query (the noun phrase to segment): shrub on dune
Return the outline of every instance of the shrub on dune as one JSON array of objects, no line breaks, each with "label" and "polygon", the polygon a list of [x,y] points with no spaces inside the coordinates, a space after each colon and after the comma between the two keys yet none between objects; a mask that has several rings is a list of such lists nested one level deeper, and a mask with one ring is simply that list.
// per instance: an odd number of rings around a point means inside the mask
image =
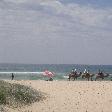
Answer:
[{"label": "shrub on dune", "polygon": [[39,91],[35,90],[30,87],[24,86],[25,85],[15,84],[11,84],[7,82],[3,81],[0,81],[0,105],[6,105],[10,106],[15,107],[26,105],[29,105],[30,104],[44,99],[45,97],[43,93]]}]

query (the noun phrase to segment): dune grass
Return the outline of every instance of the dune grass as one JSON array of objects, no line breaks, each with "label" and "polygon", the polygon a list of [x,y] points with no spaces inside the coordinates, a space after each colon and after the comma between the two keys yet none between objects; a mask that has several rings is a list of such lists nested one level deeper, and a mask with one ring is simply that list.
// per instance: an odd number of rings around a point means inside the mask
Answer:
[{"label": "dune grass", "polygon": [[0,83],[0,105],[7,105],[12,107],[16,107],[25,105],[29,105],[30,104],[44,99],[45,98],[43,93],[39,91],[37,91],[29,87],[23,85],[17,84],[11,84],[7,82],[1,80]]}]

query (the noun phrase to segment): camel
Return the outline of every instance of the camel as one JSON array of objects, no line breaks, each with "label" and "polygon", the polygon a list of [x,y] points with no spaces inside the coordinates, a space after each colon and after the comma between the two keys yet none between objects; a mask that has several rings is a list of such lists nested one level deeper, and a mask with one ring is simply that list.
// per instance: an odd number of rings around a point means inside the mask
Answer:
[{"label": "camel", "polygon": [[100,78],[103,80],[104,78],[109,76],[109,74],[105,73],[107,74],[103,74],[102,72],[97,74],[96,73],[95,81]]},{"label": "camel", "polygon": [[88,82],[89,80],[90,78],[92,82],[94,80],[92,78],[94,75],[95,74],[85,73],[83,75],[82,73],[82,78],[87,78]]},{"label": "camel", "polygon": [[71,77],[72,78],[75,80],[77,80],[77,78],[81,76],[82,72],[78,73],[71,73],[69,74],[69,78],[68,78],[70,82]]}]

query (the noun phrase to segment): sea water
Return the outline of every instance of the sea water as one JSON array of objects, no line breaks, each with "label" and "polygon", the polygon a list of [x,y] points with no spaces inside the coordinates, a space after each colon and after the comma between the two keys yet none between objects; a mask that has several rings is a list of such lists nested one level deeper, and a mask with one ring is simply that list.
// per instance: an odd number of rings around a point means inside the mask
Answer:
[{"label": "sea water", "polygon": [[[107,79],[106,77],[105,80],[111,80],[112,78],[111,73],[112,75],[112,65],[86,65],[70,64],[0,64],[0,79],[11,79],[11,76],[13,72],[14,74],[14,79],[17,80],[46,80],[49,78],[44,76],[43,77],[43,72],[46,70],[48,70],[54,73],[55,74],[53,78],[55,80],[68,80],[67,78],[69,73],[71,72],[73,68],[77,70],[77,72],[82,72],[86,69],[90,71],[89,72],[93,74],[97,74],[99,70],[99,68],[102,72],[107,73],[111,74],[110,75]],[[79,78],[77,79],[81,80],[83,79]]]}]

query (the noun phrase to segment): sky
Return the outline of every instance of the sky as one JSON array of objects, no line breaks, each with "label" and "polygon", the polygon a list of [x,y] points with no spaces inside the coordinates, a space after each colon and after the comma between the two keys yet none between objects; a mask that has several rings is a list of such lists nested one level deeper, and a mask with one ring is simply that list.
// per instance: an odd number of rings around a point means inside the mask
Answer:
[{"label": "sky", "polygon": [[96,64],[101,64],[112,65],[112,0],[0,0],[0,63],[14,63],[37,64]]}]

